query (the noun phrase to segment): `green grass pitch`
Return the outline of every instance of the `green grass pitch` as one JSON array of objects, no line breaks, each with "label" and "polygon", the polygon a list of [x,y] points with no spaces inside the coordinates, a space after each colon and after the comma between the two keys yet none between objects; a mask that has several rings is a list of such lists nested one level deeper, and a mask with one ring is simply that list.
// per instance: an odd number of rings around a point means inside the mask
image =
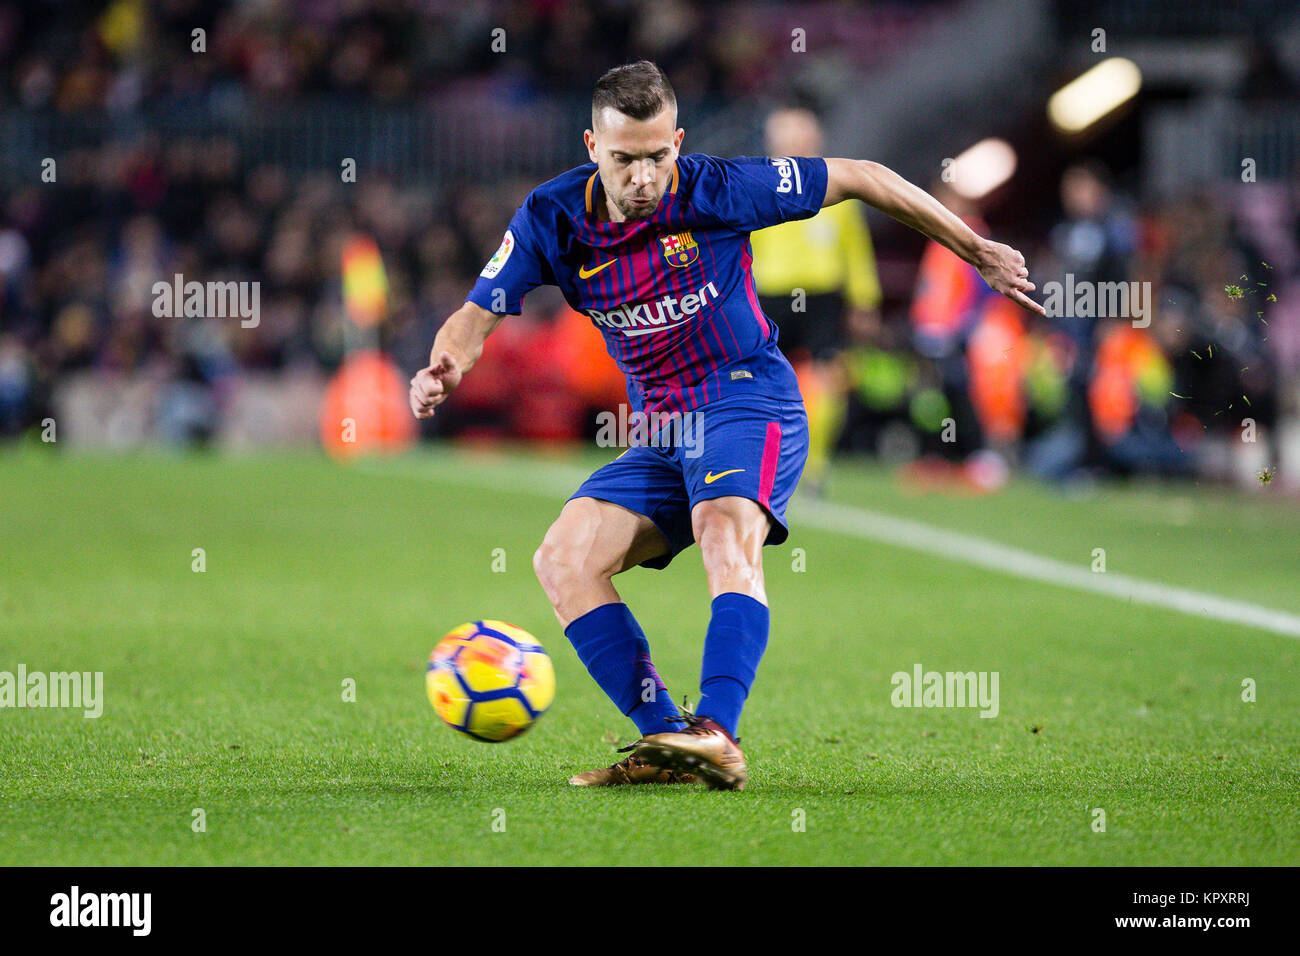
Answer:
[{"label": "green grass pitch", "polygon": [[[711,793],[699,787],[568,788],[568,775],[615,759],[607,737],[630,740],[633,730],[590,681],[558,628],[530,567],[532,551],[578,477],[612,455],[465,454],[442,448],[395,460],[340,466],[319,457],[80,457],[12,450],[0,456],[0,671],[103,671],[105,704],[99,720],[63,709],[0,709],[0,865],[197,864],[1096,864],[1300,864],[1300,640],[1267,631],[1028,580],[835,531],[801,528],[796,500],[792,540],[765,553],[773,635],[741,727],[752,780],[745,793]],[[1100,547],[1112,572],[1300,613],[1300,508],[1265,489],[1251,496],[1187,487],[1120,486],[1077,501],[1022,483],[986,499],[908,494],[886,469],[848,465],[835,472],[832,500],[975,535],[1088,568]],[[554,707],[526,736],[495,747],[460,738],[439,723],[423,694],[424,660],[452,625],[497,616],[534,632],[553,654],[559,684]],[[659,668],[675,697],[694,695],[709,599],[694,548],[665,572],[633,571],[615,581],[650,636]],[[913,668],[1000,673],[1000,714],[987,720],[971,709],[894,708],[890,675]],[[1241,700],[1245,678],[1257,682],[1257,701]],[[192,571],[193,549],[204,549],[206,571]],[[344,680],[355,680],[356,702],[344,701]],[[204,810],[206,830],[193,831],[194,809]]]}]

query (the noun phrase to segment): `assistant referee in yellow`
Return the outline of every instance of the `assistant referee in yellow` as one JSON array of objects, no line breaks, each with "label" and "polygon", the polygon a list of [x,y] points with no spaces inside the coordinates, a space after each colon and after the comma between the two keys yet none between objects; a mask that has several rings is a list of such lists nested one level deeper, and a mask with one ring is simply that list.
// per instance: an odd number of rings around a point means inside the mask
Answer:
[{"label": "assistant referee in yellow", "polygon": [[[797,370],[808,414],[810,449],[803,482],[816,494],[824,489],[831,455],[844,418],[847,377],[838,357],[853,330],[856,338],[874,338],[879,326],[880,286],[873,247],[860,203],[852,201],[826,207],[812,218],[784,223],[752,234],[754,280],[763,310],[779,327],[779,347]],[[824,145],[820,122],[809,109],[787,108],[770,113],[765,126],[767,153],[771,156],[820,156]]]}]

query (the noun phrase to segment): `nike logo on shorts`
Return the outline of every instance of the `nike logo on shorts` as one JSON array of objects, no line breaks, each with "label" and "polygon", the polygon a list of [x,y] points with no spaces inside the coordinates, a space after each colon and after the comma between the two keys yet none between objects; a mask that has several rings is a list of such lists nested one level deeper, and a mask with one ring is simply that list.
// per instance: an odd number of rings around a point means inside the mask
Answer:
[{"label": "nike logo on shorts", "polygon": [[716,475],[711,472],[707,473],[704,479],[706,484],[710,484],[717,480],[730,474],[744,472],[746,469],[732,469],[716,474]]}]

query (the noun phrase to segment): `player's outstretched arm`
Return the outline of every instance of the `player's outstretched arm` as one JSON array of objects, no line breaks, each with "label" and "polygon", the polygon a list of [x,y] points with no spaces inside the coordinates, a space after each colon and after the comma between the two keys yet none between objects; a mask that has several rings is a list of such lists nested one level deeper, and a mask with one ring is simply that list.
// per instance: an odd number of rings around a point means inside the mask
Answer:
[{"label": "player's outstretched arm", "polygon": [[1024,294],[1036,288],[1029,278],[1024,256],[1012,247],[981,237],[936,199],[886,167],[871,161],[833,158],[827,159],[828,183],[823,207],[851,198],[859,199],[943,245],[977,268],[990,287],[1028,309],[1042,315],[1046,310]]},{"label": "player's outstretched arm", "polygon": [[435,410],[459,384],[463,377],[480,358],[486,337],[494,330],[504,316],[485,309],[471,302],[467,302],[450,316],[437,333],[430,353],[430,364],[411,378],[409,398],[411,410],[417,419],[425,419],[433,416]]}]

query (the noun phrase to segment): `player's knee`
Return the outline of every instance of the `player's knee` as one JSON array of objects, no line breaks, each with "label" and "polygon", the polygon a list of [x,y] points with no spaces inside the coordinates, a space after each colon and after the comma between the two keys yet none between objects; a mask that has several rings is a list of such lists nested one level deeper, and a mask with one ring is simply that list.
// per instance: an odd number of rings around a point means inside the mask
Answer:
[{"label": "player's knee", "polygon": [[733,582],[746,582],[761,583],[762,575],[761,559],[756,548],[750,547],[747,540],[752,531],[741,516],[726,508],[702,508],[693,517],[694,530],[707,575],[713,580],[724,579]]},{"label": "player's knee", "polygon": [[706,573],[711,583],[719,586],[719,590],[738,590],[743,591],[763,586],[763,576],[761,563],[751,560],[741,550],[721,545],[710,547],[702,547],[703,561]]},{"label": "player's knee", "polygon": [[560,590],[565,573],[563,561],[563,550],[548,540],[544,540],[533,555],[533,566],[536,577],[553,604]]},{"label": "player's knee", "polygon": [[536,576],[553,604],[558,607],[568,595],[598,578],[598,572],[589,566],[588,551],[562,539],[556,541],[549,534],[534,554],[533,565]]}]

